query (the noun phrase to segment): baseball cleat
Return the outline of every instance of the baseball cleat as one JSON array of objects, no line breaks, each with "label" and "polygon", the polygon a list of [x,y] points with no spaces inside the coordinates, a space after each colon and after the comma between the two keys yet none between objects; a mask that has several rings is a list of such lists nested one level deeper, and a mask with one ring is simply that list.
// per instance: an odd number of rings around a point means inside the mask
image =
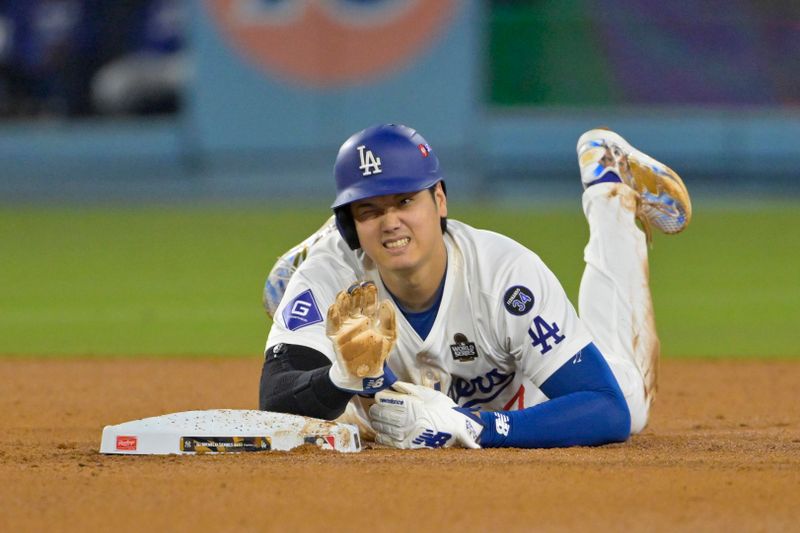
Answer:
[{"label": "baseball cleat", "polygon": [[691,220],[692,208],[688,191],[682,180],[673,170],[633,147],[619,135],[607,129],[594,129],[583,134],[578,141],[577,148],[582,182],[585,188],[601,182],[622,182],[635,190],[638,194],[637,216],[649,237],[651,226],[667,234],[673,234],[684,230]]},{"label": "baseball cleat", "polygon": [[273,317],[284,294],[289,281],[296,270],[305,260],[311,247],[325,236],[336,230],[335,217],[331,216],[320,228],[309,237],[280,256],[267,277],[262,294],[262,302],[269,317]]}]

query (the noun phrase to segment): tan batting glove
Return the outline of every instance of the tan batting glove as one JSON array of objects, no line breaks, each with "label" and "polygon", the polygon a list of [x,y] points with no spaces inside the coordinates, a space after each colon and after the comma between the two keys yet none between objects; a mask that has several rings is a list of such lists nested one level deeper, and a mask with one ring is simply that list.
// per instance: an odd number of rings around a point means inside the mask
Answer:
[{"label": "tan batting glove", "polygon": [[354,284],[346,290],[339,292],[335,301],[328,310],[326,324],[326,333],[333,343],[336,359],[330,370],[331,381],[340,389],[358,393],[374,393],[389,387],[397,379],[385,363],[396,341],[396,321],[394,307],[390,301],[377,302],[377,288],[374,283],[366,281]]}]

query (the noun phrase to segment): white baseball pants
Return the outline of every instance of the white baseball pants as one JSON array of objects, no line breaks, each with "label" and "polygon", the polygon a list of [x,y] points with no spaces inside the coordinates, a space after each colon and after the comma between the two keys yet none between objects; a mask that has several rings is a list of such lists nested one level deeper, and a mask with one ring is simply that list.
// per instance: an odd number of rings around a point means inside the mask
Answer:
[{"label": "white baseball pants", "polygon": [[590,237],[584,252],[586,266],[581,282],[579,296],[579,314],[591,333],[597,346],[608,362],[628,403],[631,415],[631,433],[641,432],[647,424],[649,409],[655,395],[660,345],[656,332],[652,301],[649,285],[649,270],[647,244],[644,232],[635,223],[637,193],[626,185],[615,183],[602,183],[590,187],[583,193],[583,209],[590,228]]}]

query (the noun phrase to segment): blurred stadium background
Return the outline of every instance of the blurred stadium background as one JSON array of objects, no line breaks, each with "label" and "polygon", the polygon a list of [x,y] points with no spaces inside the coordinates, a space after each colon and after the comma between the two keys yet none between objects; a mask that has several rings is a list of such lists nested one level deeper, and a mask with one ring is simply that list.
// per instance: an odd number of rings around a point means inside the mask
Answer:
[{"label": "blurred stadium background", "polygon": [[651,0],[595,1],[357,0],[0,0],[0,355],[258,355],[270,324],[260,309],[260,284],[276,256],[322,223],[334,191],[330,168],[339,144],[353,132],[378,122],[402,122],[418,128],[438,151],[447,176],[454,217],[513,236],[542,255],[576,300],[585,234],[574,144],[582,131],[605,124],[679,171],[692,191],[697,216],[684,237],[655,240],[651,275],[665,356],[798,356],[795,328],[800,319],[798,257],[800,138],[800,4],[787,0],[704,0],[687,5]]}]

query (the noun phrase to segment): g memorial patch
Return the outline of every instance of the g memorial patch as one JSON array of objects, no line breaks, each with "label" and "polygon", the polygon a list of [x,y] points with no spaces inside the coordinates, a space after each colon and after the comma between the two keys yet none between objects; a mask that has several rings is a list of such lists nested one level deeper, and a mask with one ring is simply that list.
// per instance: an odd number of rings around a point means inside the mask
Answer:
[{"label": "g memorial patch", "polygon": [[287,328],[293,331],[309,325],[323,321],[322,316],[310,289],[308,289],[298,295],[283,308],[282,317]]},{"label": "g memorial patch", "polygon": [[521,316],[529,312],[533,307],[535,300],[532,292],[526,287],[520,285],[516,285],[508,288],[503,297],[503,303],[507,311],[513,315]]}]

